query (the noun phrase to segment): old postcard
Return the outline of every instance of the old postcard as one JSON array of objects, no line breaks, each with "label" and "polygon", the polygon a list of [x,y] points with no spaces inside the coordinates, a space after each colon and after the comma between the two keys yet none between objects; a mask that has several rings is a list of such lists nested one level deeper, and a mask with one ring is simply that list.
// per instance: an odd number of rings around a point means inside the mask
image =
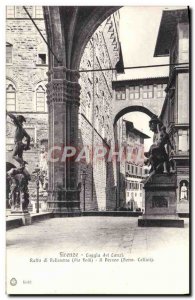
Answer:
[{"label": "old postcard", "polygon": [[185,6],[58,6],[51,6],[6,6],[6,197],[6,294],[11,295],[57,294],[72,295],[190,295],[190,289],[190,197],[190,65],[190,8]]}]

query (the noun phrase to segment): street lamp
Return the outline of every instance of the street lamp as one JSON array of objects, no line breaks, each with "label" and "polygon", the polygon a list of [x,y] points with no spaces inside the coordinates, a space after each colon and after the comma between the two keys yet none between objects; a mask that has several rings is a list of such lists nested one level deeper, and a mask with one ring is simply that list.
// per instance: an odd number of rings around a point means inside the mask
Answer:
[{"label": "street lamp", "polygon": [[35,183],[36,181],[37,196],[37,202],[36,213],[39,213],[39,187],[40,173],[40,169],[39,167],[35,167],[34,171],[32,172],[36,174],[36,178]]},{"label": "street lamp", "polygon": [[81,176],[81,180],[83,185],[83,200],[84,202],[83,209],[85,212],[85,185],[87,174],[85,170],[83,170],[80,176]]}]

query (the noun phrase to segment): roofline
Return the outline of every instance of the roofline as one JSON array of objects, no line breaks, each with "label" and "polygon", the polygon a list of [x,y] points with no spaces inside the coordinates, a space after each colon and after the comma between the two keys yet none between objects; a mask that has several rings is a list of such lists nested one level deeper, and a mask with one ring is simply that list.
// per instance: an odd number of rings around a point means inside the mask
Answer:
[{"label": "roofline", "polygon": [[158,45],[160,42],[160,35],[163,25],[164,21],[163,16],[163,14],[165,19],[165,14],[172,13],[176,12],[175,13],[175,14],[180,11],[180,12],[183,11],[183,12],[186,11],[189,15],[189,6],[186,6],[186,8],[182,7],[183,8],[179,9],[163,10],[162,12],[161,19],[158,31],[156,42],[155,46],[154,53],[153,57],[169,57],[170,54],[168,53],[158,54],[158,52],[159,48],[158,50],[159,45]]},{"label": "roofline", "polygon": [[118,85],[126,83],[124,84],[126,84],[138,82],[151,81],[157,82],[160,81],[164,81],[162,82],[167,83],[169,78],[169,76],[160,76],[162,77],[158,76],[160,77],[154,77],[142,78],[128,79],[120,80],[116,80],[112,81],[112,85],[113,87]]},{"label": "roofline", "polygon": [[133,124],[132,130],[130,131],[135,131],[137,133],[145,139],[152,138],[150,137],[141,131],[135,128],[133,122],[123,119],[123,121],[127,122],[125,123]]}]

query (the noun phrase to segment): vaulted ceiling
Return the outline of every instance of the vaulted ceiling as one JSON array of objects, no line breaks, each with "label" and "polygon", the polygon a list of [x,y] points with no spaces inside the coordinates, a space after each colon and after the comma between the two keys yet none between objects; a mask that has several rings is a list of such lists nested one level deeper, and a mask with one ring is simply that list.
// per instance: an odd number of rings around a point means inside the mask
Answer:
[{"label": "vaulted ceiling", "polygon": [[44,6],[44,15],[46,24],[46,28],[48,41],[53,50],[57,56],[60,63],[57,62],[50,53],[50,67],[57,65],[62,65],[69,69],[79,69],[80,61],[86,45],[95,31],[102,22],[109,16],[121,7],[117,6]]}]

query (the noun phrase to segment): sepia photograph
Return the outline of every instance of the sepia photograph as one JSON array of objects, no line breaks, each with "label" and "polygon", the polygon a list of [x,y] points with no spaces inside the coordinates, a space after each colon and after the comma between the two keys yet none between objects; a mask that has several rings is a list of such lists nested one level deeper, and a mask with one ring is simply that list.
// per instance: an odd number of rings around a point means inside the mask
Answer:
[{"label": "sepia photograph", "polygon": [[54,3],[48,6],[24,5],[5,5],[5,37],[6,41],[5,82],[5,105],[6,135],[5,139],[6,165],[6,189],[5,210],[6,232],[5,289],[7,295],[190,295],[190,226],[191,202],[190,149],[191,136],[190,111],[191,8],[187,6],[58,6]]}]

